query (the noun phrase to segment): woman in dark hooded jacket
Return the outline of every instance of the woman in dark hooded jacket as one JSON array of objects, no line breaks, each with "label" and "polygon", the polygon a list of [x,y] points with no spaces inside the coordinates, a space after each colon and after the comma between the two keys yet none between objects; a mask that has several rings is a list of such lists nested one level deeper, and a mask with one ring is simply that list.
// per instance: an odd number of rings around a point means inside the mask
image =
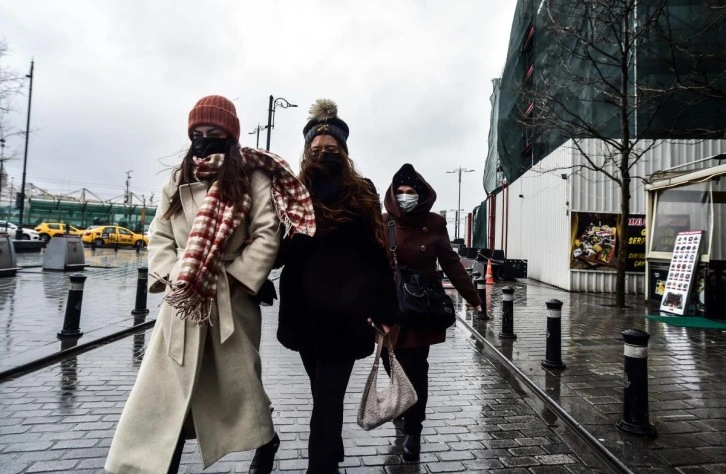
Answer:
[{"label": "woman in dark hooded jacket", "polygon": [[371,181],[359,175],[349,157],[346,141],[349,133],[347,124],[338,118],[336,104],[322,99],[312,107],[310,120],[304,129],[305,143],[300,179],[310,191],[314,208],[317,228],[314,238],[296,234],[292,239],[283,239],[277,263],[284,264],[280,280],[280,299],[278,339],[285,347],[299,352],[311,385],[313,404],[310,427],[308,472],[318,474],[337,472],[338,463],[344,459],[342,436],[344,397],[355,360],[367,357],[374,349],[375,331],[368,323],[369,317],[388,331],[388,324],[394,324],[397,307],[393,275],[388,264],[384,241],[379,198]]},{"label": "woman in dark hooded jacket", "polygon": [[[480,310],[482,303],[472,282],[461,262],[458,255],[452,248],[447,231],[445,218],[438,214],[430,212],[437,197],[436,193],[411,164],[404,164],[394,177],[383,201],[387,212],[383,217],[386,228],[392,220],[395,225],[396,252],[399,265],[428,276],[434,276],[437,269],[437,262],[450,281],[469,304]],[[445,342],[446,331],[408,328],[396,326],[392,333],[395,343],[396,357],[415,388],[419,401],[403,414],[403,458],[408,461],[418,461],[420,450],[420,436],[425,415],[428,392],[428,357],[430,345]],[[386,231],[386,246],[390,249],[389,235]],[[382,357],[388,371],[388,357]]]}]

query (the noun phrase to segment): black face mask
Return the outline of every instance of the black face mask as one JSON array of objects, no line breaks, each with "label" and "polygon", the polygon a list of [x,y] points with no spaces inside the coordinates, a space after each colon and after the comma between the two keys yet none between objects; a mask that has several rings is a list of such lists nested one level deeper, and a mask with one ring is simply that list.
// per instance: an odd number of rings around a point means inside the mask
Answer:
[{"label": "black face mask", "polygon": [[339,175],[342,170],[342,160],[341,155],[337,152],[324,152],[320,154],[319,162],[329,175]]},{"label": "black face mask", "polygon": [[226,138],[197,136],[192,138],[192,147],[194,151],[194,157],[203,158],[213,154],[226,153],[228,149],[228,139]]}]

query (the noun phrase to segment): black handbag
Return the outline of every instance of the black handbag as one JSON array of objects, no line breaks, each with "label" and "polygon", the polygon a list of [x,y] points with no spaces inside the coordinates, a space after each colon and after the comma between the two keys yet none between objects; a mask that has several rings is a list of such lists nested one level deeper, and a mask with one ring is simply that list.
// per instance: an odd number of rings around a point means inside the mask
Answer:
[{"label": "black handbag", "polygon": [[410,270],[399,265],[396,252],[397,248],[395,236],[395,222],[391,219],[388,223],[390,248],[396,269],[396,285],[398,305],[398,323],[407,328],[444,330],[454,324],[456,319],[453,301],[445,292],[440,277],[436,276],[428,276]]}]

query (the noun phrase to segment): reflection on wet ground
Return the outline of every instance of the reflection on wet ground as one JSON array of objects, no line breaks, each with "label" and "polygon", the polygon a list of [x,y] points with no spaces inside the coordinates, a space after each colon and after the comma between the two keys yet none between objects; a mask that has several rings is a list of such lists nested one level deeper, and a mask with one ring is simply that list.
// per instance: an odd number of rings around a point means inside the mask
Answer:
[{"label": "reflection on wet ground", "polygon": [[[62,329],[69,286],[69,275],[73,272],[43,271],[42,264],[43,254],[24,254],[18,254],[18,264],[24,267],[15,277],[0,278],[0,360],[5,360],[50,344],[60,346],[56,333]],[[132,250],[98,249],[94,251],[86,248],[85,255],[87,267],[82,273],[86,276],[81,312],[80,328],[87,335],[89,331],[126,320],[130,320],[135,301],[138,267],[147,265],[147,255],[145,251],[138,254]],[[153,311],[160,301],[160,294],[149,294],[148,307]],[[85,342],[82,336],[78,343]]]},{"label": "reflection on wet ground", "polygon": [[[674,327],[644,318],[647,309],[639,296],[628,297],[628,309],[614,308],[614,295],[605,294],[569,293],[531,280],[487,285],[486,303],[491,320],[483,321],[467,317],[467,322],[501,353],[629,466],[641,469],[698,465],[726,472],[726,448],[722,448],[726,427],[726,331]],[[648,363],[650,419],[660,434],[654,439],[642,438],[616,430],[614,425],[621,417],[623,406],[623,342],[621,331],[627,328],[642,329],[650,334]],[[562,359],[567,369],[545,369],[539,364],[545,359],[547,314],[545,301],[555,298],[562,301]],[[501,288],[507,284],[515,287],[514,330],[518,337],[515,341],[500,339],[502,307]]]},{"label": "reflection on wet ground", "polygon": [[[562,426],[550,426],[527,401],[518,381],[503,374],[469,345],[469,332],[453,326],[447,333],[447,341],[431,348],[428,410],[423,432],[420,463],[404,463],[401,458],[402,433],[399,425],[389,423],[369,432],[361,430],[356,423],[361,394],[372,365],[372,356],[356,363],[345,400],[343,439],[346,455],[340,472],[470,472],[597,473],[608,471],[584,449],[575,450],[564,441]],[[138,334],[79,355],[54,365],[0,384],[0,461],[7,472],[101,472],[116,423],[133,384],[151,330]],[[307,464],[308,427],[312,406],[309,383],[298,354],[283,348],[276,340],[277,306],[263,309],[263,325],[261,349],[263,380],[274,407],[273,420],[282,441],[273,472],[303,472]],[[209,472],[247,472],[253,452],[228,454],[211,468]],[[183,472],[202,472],[197,443],[189,441],[182,459]],[[384,384],[385,376],[378,378]]]}]

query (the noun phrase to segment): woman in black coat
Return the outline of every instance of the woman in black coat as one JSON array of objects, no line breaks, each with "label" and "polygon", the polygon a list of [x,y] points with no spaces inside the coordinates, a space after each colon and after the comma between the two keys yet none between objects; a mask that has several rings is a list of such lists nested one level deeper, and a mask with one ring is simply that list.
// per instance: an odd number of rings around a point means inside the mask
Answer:
[{"label": "woman in black coat", "polygon": [[310,428],[308,473],[337,472],[338,464],[345,457],[341,435],[343,420],[343,400],[355,360],[369,356],[374,349],[375,331],[368,323],[369,318],[383,326],[385,332],[394,321],[397,307],[394,281],[386,255],[379,199],[371,182],[358,174],[349,158],[346,142],[348,135],[348,125],[337,117],[337,109],[331,101],[321,100],[312,108],[310,120],[304,129],[305,143],[300,178],[310,191],[315,211],[317,229],[314,238],[297,234],[291,239],[283,239],[279,259],[284,266],[280,280],[280,301],[278,339],[285,347],[299,352],[311,384],[313,407]]}]

